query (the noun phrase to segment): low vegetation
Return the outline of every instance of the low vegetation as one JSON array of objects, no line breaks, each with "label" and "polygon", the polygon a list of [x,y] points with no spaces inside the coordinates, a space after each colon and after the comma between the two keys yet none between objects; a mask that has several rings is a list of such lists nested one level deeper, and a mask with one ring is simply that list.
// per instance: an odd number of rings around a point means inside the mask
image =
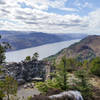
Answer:
[{"label": "low vegetation", "polygon": [[[64,56],[61,61],[57,66],[56,64],[56,71],[55,73],[51,73],[52,77],[53,76],[52,80],[46,80],[45,82],[41,82],[37,83],[36,87],[42,92],[44,93],[48,93],[46,92],[50,89],[60,89],[61,91],[76,90],[80,91],[82,94],[85,100],[91,100],[92,96],[92,86],[89,82],[90,75],[89,74],[91,70],[86,70],[89,68],[87,68],[89,63],[92,63],[87,61],[81,62],[76,61],[78,60],[72,59],[66,59]],[[70,73],[74,75],[74,78],[70,77],[69,75]],[[73,78],[72,79],[72,80],[69,79]],[[96,57],[95,59],[97,59]]]},{"label": "low vegetation", "polygon": [[2,98],[6,96],[7,96],[7,100],[10,100],[10,95],[15,95],[17,92],[17,84],[16,80],[13,80],[15,79],[9,76],[6,76],[4,80],[0,80],[0,100],[4,99]]}]

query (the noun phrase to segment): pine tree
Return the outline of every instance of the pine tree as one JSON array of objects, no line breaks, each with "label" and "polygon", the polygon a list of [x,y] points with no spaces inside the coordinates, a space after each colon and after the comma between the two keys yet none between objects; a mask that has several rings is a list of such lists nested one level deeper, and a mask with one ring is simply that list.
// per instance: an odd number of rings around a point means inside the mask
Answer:
[{"label": "pine tree", "polygon": [[16,80],[13,79],[15,78],[8,76],[5,77],[4,86],[4,90],[7,96],[8,100],[10,100],[9,95],[12,94],[10,95],[15,95],[17,92],[17,84]]},{"label": "pine tree", "polygon": [[57,80],[59,87],[63,90],[67,90],[68,88],[68,80],[67,82],[68,78],[67,65],[67,61],[65,56],[64,56],[61,61],[59,65],[57,66],[57,70],[55,79]]},{"label": "pine tree", "polygon": [[32,60],[38,60],[39,55],[36,51],[33,55]]},{"label": "pine tree", "polygon": [[88,73],[84,70],[78,70],[75,75],[77,75],[75,76],[79,79],[76,81],[75,80],[76,85],[76,89],[80,91],[82,94],[85,100],[87,100],[92,97],[92,87],[90,83],[89,82],[89,77]]}]

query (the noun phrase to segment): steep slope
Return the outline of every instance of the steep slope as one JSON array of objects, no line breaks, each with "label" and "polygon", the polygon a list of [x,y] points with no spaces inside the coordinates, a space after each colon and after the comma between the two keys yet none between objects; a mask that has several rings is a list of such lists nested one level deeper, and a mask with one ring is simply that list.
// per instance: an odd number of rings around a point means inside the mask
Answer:
[{"label": "steep slope", "polygon": [[74,44],[69,47],[64,49],[55,55],[52,55],[54,56],[47,58],[50,59],[56,58],[57,60],[57,61],[61,59],[65,54],[67,58],[76,58],[80,60],[89,59],[91,59],[97,56],[100,56],[100,36],[92,35],[90,36],[89,36],[83,39],[79,42]]},{"label": "steep slope", "polygon": [[87,35],[83,34],[85,35],[76,34],[76,37],[73,37],[73,34],[58,34],[60,35],[56,34],[48,34],[50,33],[46,34],[48,33],[36,32],[32,31],[30,32],[26,31],[28,32],[24,31],[0,31],[0,35],[2,36],[2,40],[0,41],[5,41],[9,43],[12,47],[13,48],[9,50],[11,51],[12,50],[16,50],[28,48],[38,46],[45,44],[58,42],[63,41],[75,39],[80,39],[85,37]]}]

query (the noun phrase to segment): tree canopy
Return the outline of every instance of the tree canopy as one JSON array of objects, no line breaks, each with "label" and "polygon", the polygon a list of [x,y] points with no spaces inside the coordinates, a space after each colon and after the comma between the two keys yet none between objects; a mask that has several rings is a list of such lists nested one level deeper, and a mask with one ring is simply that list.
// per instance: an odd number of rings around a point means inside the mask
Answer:
[{"label": "tree canopy", "polygon": [[95,75],[100,76],[100,57],[97,57],[93,59],[90,64],[91,68],[90,69],[91,73]]}]

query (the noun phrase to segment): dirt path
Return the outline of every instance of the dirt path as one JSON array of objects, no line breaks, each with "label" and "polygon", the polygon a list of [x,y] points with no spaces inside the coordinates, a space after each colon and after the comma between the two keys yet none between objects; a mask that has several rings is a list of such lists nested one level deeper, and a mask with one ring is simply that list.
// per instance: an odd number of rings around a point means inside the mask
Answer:
[{"label": "dirt path", "polygon": [[29,88],[25,89],[22,85],[19,90],[18,88],[18,90],[17,97],[21,100],[23,99],[26,100],[28,97],[40,94],[40,93],[37,88]]}]

